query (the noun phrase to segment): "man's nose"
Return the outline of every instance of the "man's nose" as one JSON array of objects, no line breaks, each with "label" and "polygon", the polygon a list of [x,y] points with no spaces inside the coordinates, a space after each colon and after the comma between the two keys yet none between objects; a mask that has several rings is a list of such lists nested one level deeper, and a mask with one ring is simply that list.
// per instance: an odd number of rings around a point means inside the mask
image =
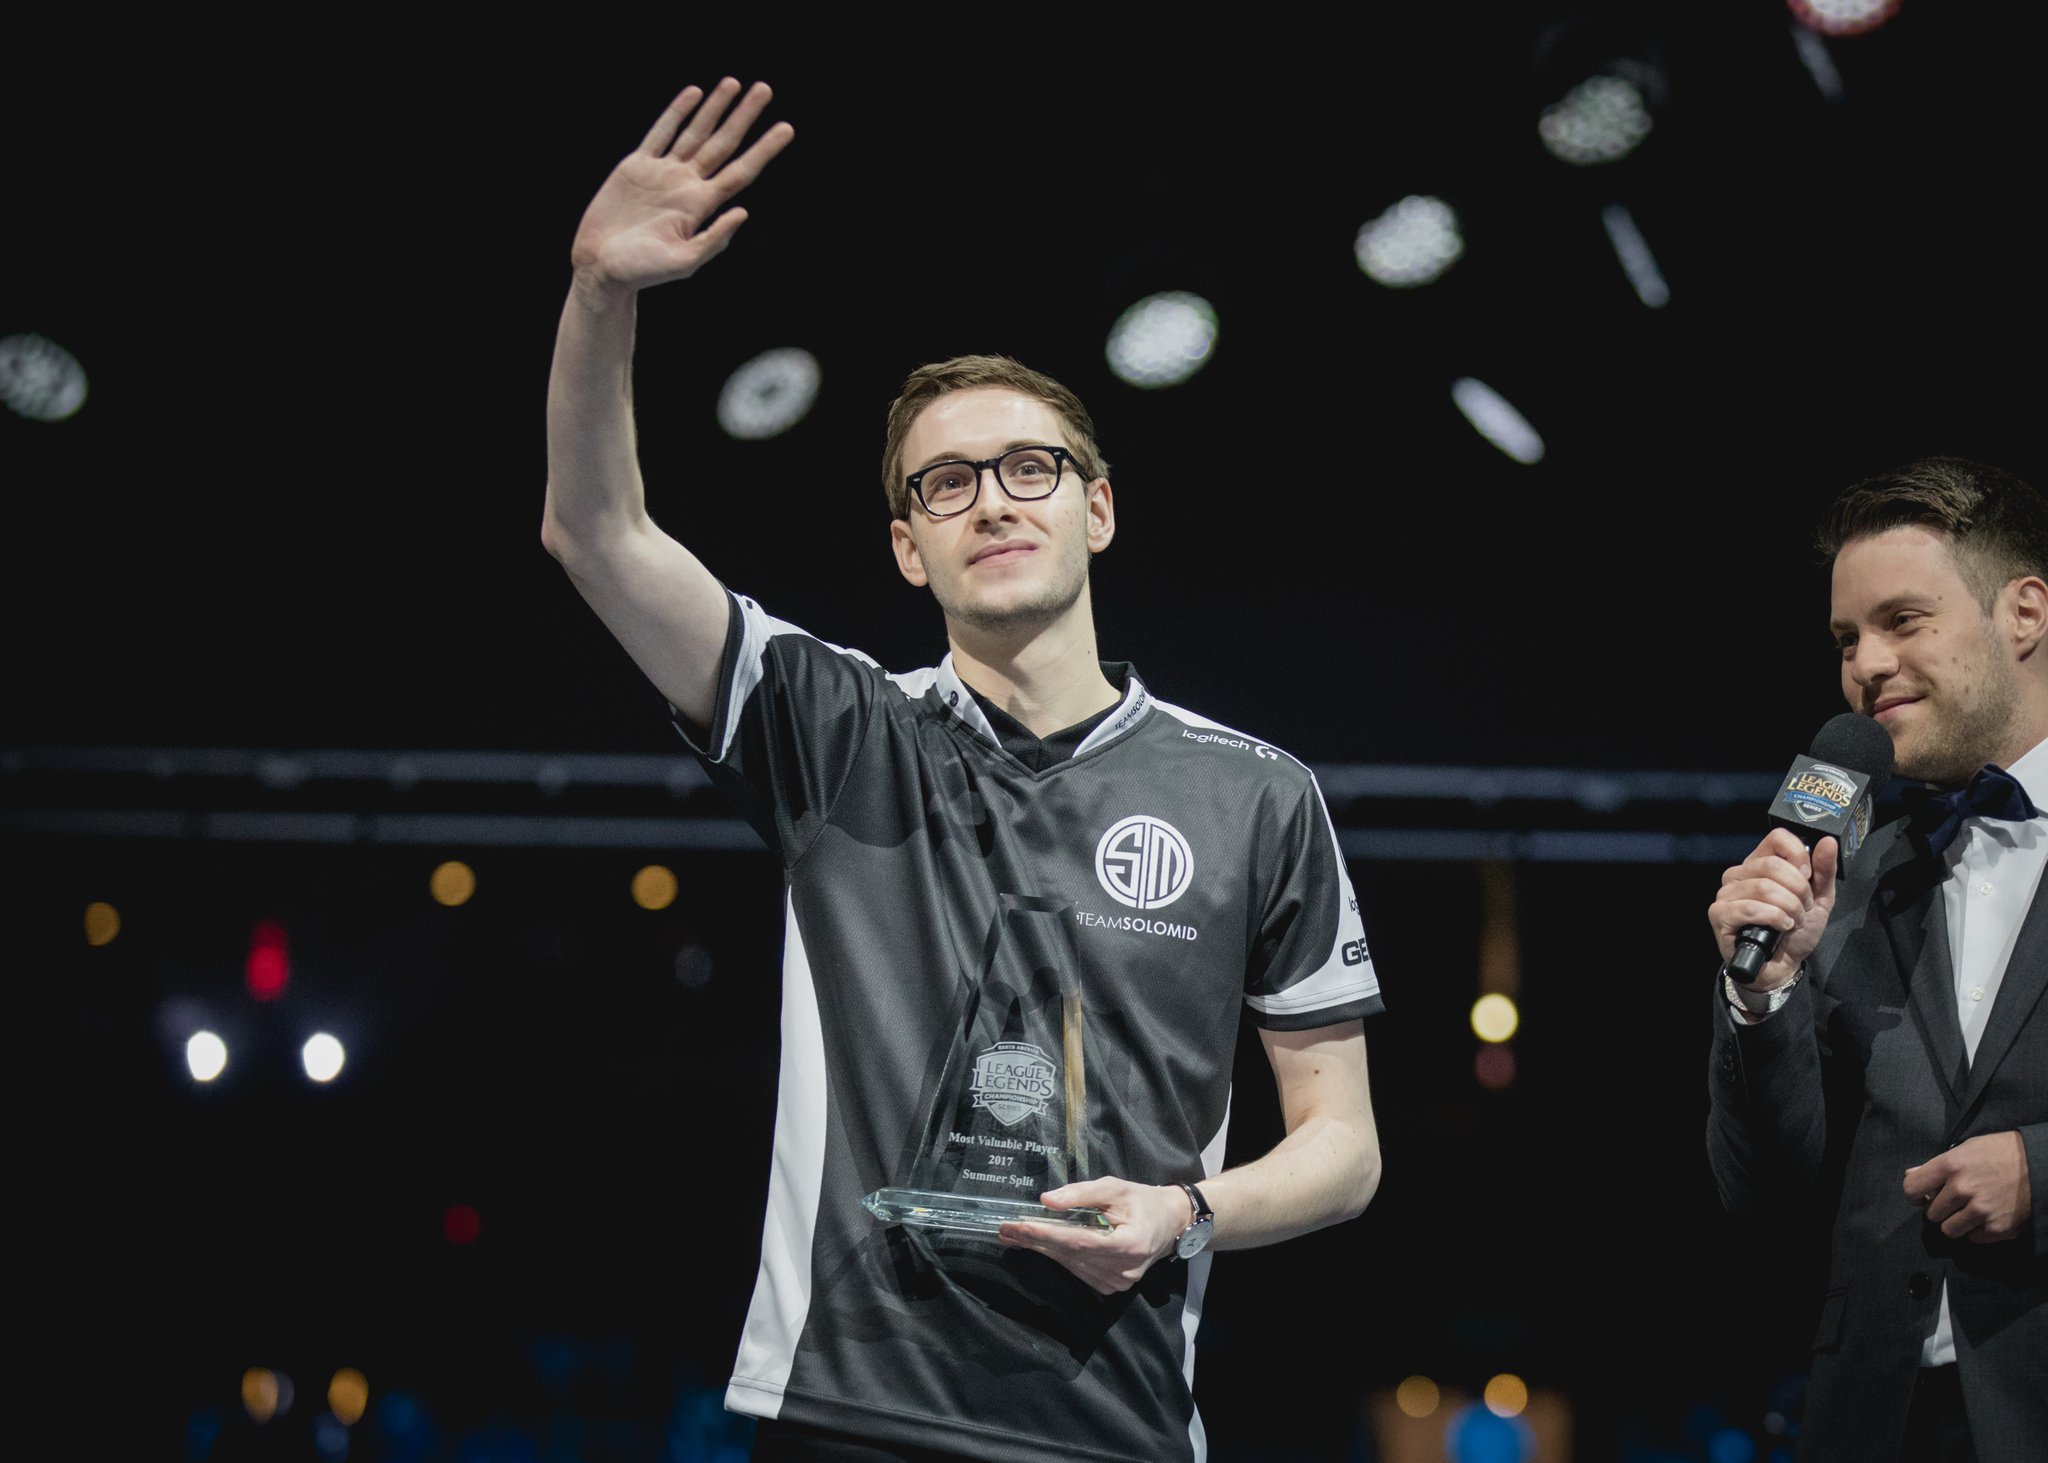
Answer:
[{"label": "man's nose", "polygon": [[992,521],[1013,516],[1014,505],[1002,486],[996,467],[991,465],[979,470],[978,485],[974,514],[976,521]]},{"label": "man's nose", "polygon": [[1896,655],[1886,643],[1873,637],[1860,637],[1850,652],[1848,659],[1848,673],[1857,684],[1867,686],[1885,678],[1897,670]]}]

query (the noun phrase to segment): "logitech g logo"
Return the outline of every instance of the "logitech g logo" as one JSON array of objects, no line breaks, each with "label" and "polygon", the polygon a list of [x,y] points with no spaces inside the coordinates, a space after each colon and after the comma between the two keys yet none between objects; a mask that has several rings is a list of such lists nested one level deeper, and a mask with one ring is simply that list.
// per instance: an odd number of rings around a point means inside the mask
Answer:
[{"label": "logitech g logo", "polygon": [[1159,908],[1174,902],[1185,893],[1192,880],[1193,856],[1186,839],[1170,824],[1148,815],[1135,815],[1118,822],[1103,835],[1096,849],[1095,866],[1099,881],[1110,896],[1126,906],[1142,910]]}]

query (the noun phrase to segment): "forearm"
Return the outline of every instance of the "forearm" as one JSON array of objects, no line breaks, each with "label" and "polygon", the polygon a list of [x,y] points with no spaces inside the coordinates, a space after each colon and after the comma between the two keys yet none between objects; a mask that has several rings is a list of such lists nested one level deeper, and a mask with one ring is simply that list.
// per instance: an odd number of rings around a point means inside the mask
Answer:
[{"label": "forearm", "polygon": [[595,284],[579,274],[565,302],[557,334],[547,400],[548,479],[542,541],[556,557],[565,559],[579,546],[621,537],[646,523],[645,494],[637,460],[631,383],[638,292]]},{"label": "forearm", "polygon": [[1214,1248],[1248,1248],[1282,1241],[1360,1215],[1374,1196],[1381,1178],[1381,1158],[1376,1132],[1368,1115],[1364,1119],[1317,1115],[1304,1120],[1262,1157],[1200,1182],[1215,1215]]},{"label": "forearm", "polygon": [[1812,984],[1802,981],[1781,1010],[1748,1024],[1728,1008],[1717,975],[1709,1075],[1708,1158],[1725,1208],[1740,1215],[1768,1212],[1785,1199],[1806,1192],[1819,1177],[1826,1148],[1827,1114],[1823,1091],[1816,995]]},{"label": "forearm", "polygon": [[728,621],[727,592],[695,556],[658,528],[648,514],[636,455],[631,403],[631,369],[636,295],[631,291],[608,292],[585,285],[580,277],[564,307],[550,380],[548,407],[549,484],[541,540],[626,650],[687,723],[702,728],[711,723]]}]

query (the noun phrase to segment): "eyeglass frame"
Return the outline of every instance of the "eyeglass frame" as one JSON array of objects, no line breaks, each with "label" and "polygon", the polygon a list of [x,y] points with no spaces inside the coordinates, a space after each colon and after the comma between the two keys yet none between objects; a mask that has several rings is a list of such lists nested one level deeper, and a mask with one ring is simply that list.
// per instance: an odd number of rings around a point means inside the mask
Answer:
[{"label": "eyeglass frame", "polygon": [[[964,459],[947,459],[930,465],[906,476],[908,491],[928,517],[940,522],[969,512],[978,501],[984,474],[993,469],[1000,491],[1013,502],[1037,502],[1053,496],[1063,479],[1065,467],[1072,463],[1079,474],[1081,467],[1074,452],[1066,447],[1045,443],[1024,443],[1010,448],[995,457],[979,461]],[[1044,493],[1031,497],[1021,497],[1010,490],[997,465],[1010,455],[1035,450],[1050,452],[1055,459],[1056,469],[1053,485]],[[943,467],[968,466],[974,477],[974,491],[960,508],[944,513],[933,512],[922,496],[922,483],[928,473]]]}]

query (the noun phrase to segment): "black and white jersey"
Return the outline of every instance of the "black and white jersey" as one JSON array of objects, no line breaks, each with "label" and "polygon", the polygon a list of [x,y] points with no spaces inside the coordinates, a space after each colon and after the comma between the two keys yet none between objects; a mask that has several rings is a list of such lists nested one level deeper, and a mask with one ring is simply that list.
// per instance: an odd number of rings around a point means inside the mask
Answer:
[{"label": "black and white jersey", "polygon": [[[1067,760],[1035,773],[1005,750],[952,664],[893,676],[860,653],[830,646],[735,596],[714,718],[698,753],[780,857],[787,877],[780,1074],[770,1187],[757,1283],[726,1399],[733,1410],[992,1460],[1203,1459],[1207,1449],[1191,1395],[1195,1334],[1211,1257],[1159,1262],[1132,1291],[1105,1298],[1044,1257],[981,1239],[878,1222],[861,1198],[905,1179],[958,1057],[963,1002],[1001,959],[1014,958],[1019,986],[1040,975],[1074,986],[1086,1021],[1086,1172],[1152,1184],[1200,1179],[1221,1167],[1239,1021],[1285,1031],[1322,1027],[1379,1011],[1379,987],[1335,833],[1310,771],[1277,749],[1153,698],[1131,673],[1122,700]],[[1020,1039],[977,1055],[987,1082],[1058,1082],[1059,1048]]]}]

